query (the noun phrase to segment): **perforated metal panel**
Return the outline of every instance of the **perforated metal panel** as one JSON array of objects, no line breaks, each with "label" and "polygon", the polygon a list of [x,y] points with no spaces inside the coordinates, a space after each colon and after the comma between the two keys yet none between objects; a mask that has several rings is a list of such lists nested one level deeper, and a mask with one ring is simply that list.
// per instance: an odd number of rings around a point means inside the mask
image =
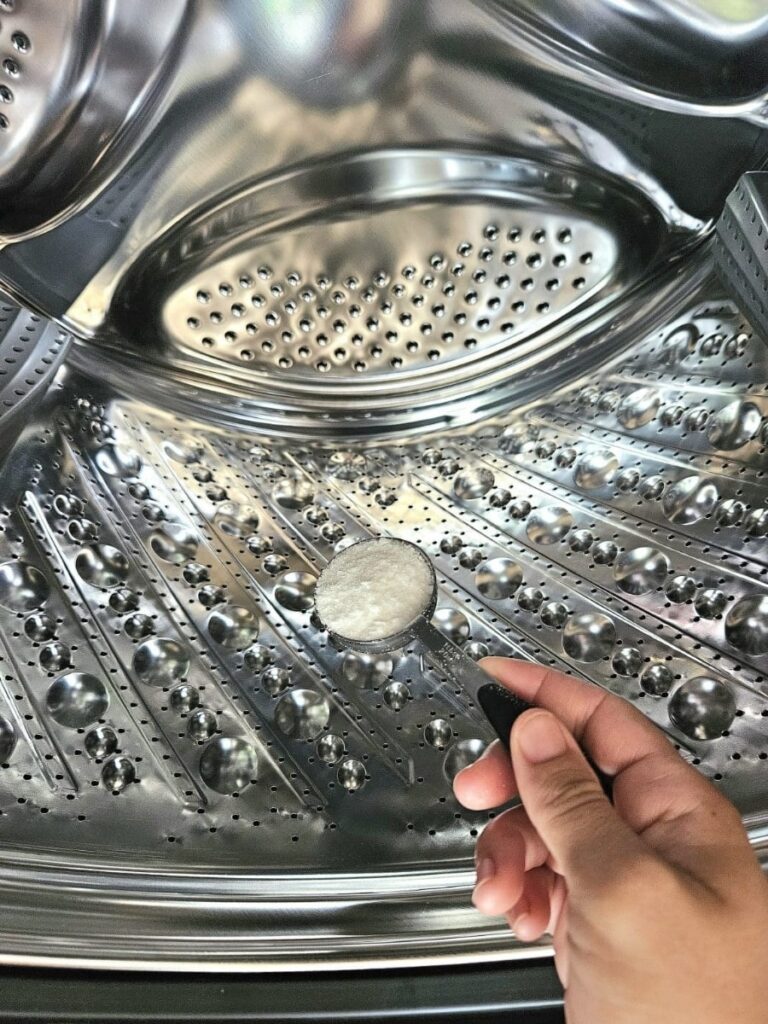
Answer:
[{"label": "perforated metal panel", "polygon": [[45,319],[24,308],[0,290],[0,443],[9,444],[42,399],[57,369],[65,355],[71,339],[67,333]]},{"label": "perforated metal panel", "polygon": [[[548,945],[521,946],[503,923],[479,917],[469,903],[474,844],[489,815],[467,813],[452,799],[451,778],[485,748],[492,731],[462,690],[427,667],[417,646],[378,658],[336,650],[313,613],[315,577],[340,546],[383,532],[421,543],[439,573],[438,626],[477,659],[487,652],[530,658],[577,673],[631,701],[738,804],[761,855],[768,835],[765,665],[768,649],[765,345],[712,279],[707,235],[731,181],[763,158],[765,111],[757,64],[765,26],[707,17],[706,30],[678,5],[655,4],[651,20],[614,10],[609,34],[588,3],[551,24],[527,3],[330,0],[322,4],[185,3],[69,4],[0,0],[0,273],[8,288],[76,333],[65,365],[42,401],[61,337],[17,311],[0,349],[11,360],[0,387],[25,429],[5,453],[0,490],[0,960],[221,971],[435,963],[547,956]],[[678,51],[673,86],[663,78],[671,44]],[[750,65],[748,90],[732,68]]]},{"label": "perforated metal panel", "polygon": [[[434,558],[440,586],[436,624],[475,658],[490,653],[530,658],[579,674],[637,704],[699,769],[717,782],[751,820],[756,842],[765,819],[768,698],[762,671],[768,648],[764,451],[766,349],[729,302],[712,295],[711,286],[681,314],[588,377],[471,430],[356,446],[273,440],[179,420],[135,399],[119,398],[94,378],[70,377],[55,413],[15,453],[3,479],[4,508],[0,547],[3,772],[0,806],[1,869],[7,880],[2,947],[7,953],[102,962],[297,965],[318,956],[326,962],[512,955],[517,949],[500,924],[476,917],[467,901],[474,841],[488,816],[464,812],[452,798],[450,779],[485,748],[492,730],[462,692],[424,666],[417,647],[377,657],[335,650],[313,615],[313,586],[319,570],[339,547],[382,532],[415,540]],[[40,914],[56,914],[57,930],[29,932],[22,918],[23,900],[34,891]]]}]

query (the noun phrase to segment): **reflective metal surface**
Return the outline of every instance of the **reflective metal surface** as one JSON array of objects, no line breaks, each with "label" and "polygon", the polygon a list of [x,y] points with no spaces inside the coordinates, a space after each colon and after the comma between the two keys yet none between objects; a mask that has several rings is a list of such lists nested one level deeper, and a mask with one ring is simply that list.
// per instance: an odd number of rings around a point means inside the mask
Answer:
[{"label": "reflective metal surface", "polygon": [[[121,399],[99,379],[67,372],[51,410],[44,410],[6,463],[0,555],[4,757],[0,868],[5,882],[0,946],[6,958],[99,964],[297,967],[515,957],[547,950],[519,946],[500,923],[478,918],[468,902],[473,842],[487,815],[465,813],[453,800],[449,781],[492,737],[482,712],[406,648],[386,657],[336,650],[318,625],[312,602],[314,579],[339,546],[384,532],[416,541],[434,558],[440,584],[435,625],[474,658],[492,652],[528,657],[576,672],[635,703],[742,808],[759,849],[765,830],[768,695],[763,679],[766,612],[762,425],[738,448],[705,426],[735,402],[768,411],[758,380],[768,380],[768,350],[710,280],[662,329],[635,337],[618,357],[553,394],[467,429],[396,443],[380,440],[352,446],[276,440],[176,418],[136,399]],[[27,900],[57,929],[27,929]],[[71,526],[90,522],[86,538]],[[717,355],[708,341],[723,336]]]},{"label": "reflective metal surface", "polygon": [[57,326],[16,303],[0,289],[0,446],[6,449],[22,429],[27,419],[44,396],[68,350],[70,339],[69,335]]},{"label": "reflective metal surface", "polygon": [[765,335],[768,331],[768,230],[768,170],[744,174],[729,197],[717,225],[717,233],[714,252],[717,267],[725,285],[740,303],[758,329]]},{"label": "reflective metal surface", "polygon": [[[671,248],[683,248],[711,223],[739,174],[768,156],[765,134],[766,67],[753,56],[764,51],[768,26],[763,10],[738,22],[713,0],[695,6],[685,0],[653,0],[637,11],[620,2],[536,5],[520,0],[322,0],[293,0],[285,5],[234,0],[131,5],[15,1],[0,28],[0,47],[13,60],[12,35],[18,27],[32,40],[18,79],[0,74],[14,101],[0,105],[11,126],[0,134],[0,160],[35,170],[30,180],[11,176],[14,204],[4,206],[16,244],[0,254],[0,273],[18,294],[103,341],[113,324],[112,305],[123,282],[187,224],[207,223],[207,243],[249,225],[241,254],[261,221],[261,185],[300,182],[317,166],[335,219],[345,200],[365,215],[378,191],[379,175],[350,163],[350,156],[428,146],[443,151],[479,150],[496,156],[532,160],[559,173],[597,174],[631,186],[669,224]],[[299,202],[265,209],[275,237],[260,242],[271,250],[299,216],[320,220],[322,200],[313,189],[311,210]],[[388,200],[402,205],[430,199],[406,156],[385,182]],[[432,254],[430,228],[417,210],[406,248],[422,261]],[[46,150],[35,133],[25,137],[19,109],[26,94],[36,111],[28,123],[48,130]],[[295,228],[272,257],[277,276],[291,271]],[[307,263],[334,273],[344,251],[320,251]],[[55,114],[69,87],[84,100],[68,119]],[[37,186],[47,174],[68,183],[56,193]],[[441,240],[460,244],[465,233],[451,230]],[[145,317],[139,301],[132,313],[134,325]],[[410,252],[391,269],[397,272],[410,261]],[[33,239],[42,222],[50,229]]]},{"label": "reflective metal surface", "polygon": [[[0,47],[22,30],[31,41],[0,137],[3,188],[15,197],[0,213],[0,279],[38,311],[46,371],[6,442],[0,484],[0,960],[108,966],[295,970],[544,956],[470,908],[473,848],[488,815],[467,813],[452,800],[451,778],[481,753],[492,734],[480,710],[407,647],[386,656],[337,650],[314,614],[314,580],[336,550],[385,533],[420,543],[438,567],[437,629],[476,660],[488,653],[517,655],[571,670],[635,703],[740,807],[759,855],[768,852],[767,542],[768,349],[712,276],[708,233],[734,180],[766,157],[764,68],[753,57],[766,44],[766,17],[723,13],[717,0],[600,6],[501,2],[372,0],[163,4],[150,11],[69,3],[44,27],[29,0],[0,0]],[[78,333],[52,389],[44,391],[69,338],[42,311]],[[123,61],[125,77],[112,99],[93,68],[114,73]],[[65,123],[50,112],[62,94],[83,100]],[[32,91],[34,55],[48,72],[50,93]],[[55,66],[71,76],[56,92],[49,76]],[[55,157],[37,142],[45,124]],[[96,18],[97,36],[73,29]],[[7,301],[15,324],[29,315]]]},{"label": "reflective metal surface", "polygon": [[185,30],[187,0],[165,0],[160,4],[137,0],[128,5],[108,0],[94,4],[88,0],[65,0],[61,3],[38,3],[31,0],[2,0],[0,12],[0,240],[27,235],[51,226],[83,205],[126,164],[162,97]]}]

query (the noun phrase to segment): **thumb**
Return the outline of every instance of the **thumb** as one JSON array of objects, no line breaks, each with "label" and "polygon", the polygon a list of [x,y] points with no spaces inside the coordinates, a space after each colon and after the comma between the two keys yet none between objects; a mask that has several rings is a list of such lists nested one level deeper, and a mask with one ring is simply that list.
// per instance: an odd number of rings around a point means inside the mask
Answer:
[{"label": "thumb", "polygon": [[596,776],[574,738],[554,715],[545,710],[533,709],[520,716],[511,732],[511,753],[519,794],[528,816],[551,856],[554,869],[565,877],[570,890],[594,893],[623,862],[634,861],[648,852],[639,838],[620,817],[605,795]]}]

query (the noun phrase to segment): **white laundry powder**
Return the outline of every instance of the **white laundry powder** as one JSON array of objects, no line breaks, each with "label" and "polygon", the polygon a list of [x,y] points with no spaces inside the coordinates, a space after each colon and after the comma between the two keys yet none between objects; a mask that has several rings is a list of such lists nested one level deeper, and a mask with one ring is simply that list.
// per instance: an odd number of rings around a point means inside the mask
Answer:
[{"label": "white laundry powder", "polygon": [[352,545],[337,554],[321,574],[315,591],[315,606],[320,619],[329,631],[343,638],[367,642],[386,639],[403,631],[424,612],[431,600],[433,588],[433,575],[428,560],[416,545],[390,538],[381,538]]}]

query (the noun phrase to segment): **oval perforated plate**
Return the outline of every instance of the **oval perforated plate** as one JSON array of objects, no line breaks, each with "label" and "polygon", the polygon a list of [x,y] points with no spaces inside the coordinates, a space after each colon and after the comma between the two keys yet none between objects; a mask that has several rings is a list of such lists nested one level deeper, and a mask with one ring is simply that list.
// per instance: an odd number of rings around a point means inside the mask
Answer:
[{"label": "oval perforated plate", "polygon": [[543,167],[532,161],[473,152],[381,150],[325,161],[255,184],[194,215],[146,251],[126,273],[112,303],[113,325],[121,340],[105,355],[127,369],[121,376],[124,388],[148,365],[162,366],[162,383],[149,374],[145,386],[170,389],[165,401],[173,402],[173,381],[194,386],[199,405],[215,418],[236,403],[273,429],[312,408],[337,425],[361,410],[382,418],[401,410],[406,394],[420,417],[447,418],[433,407],[550,369],[564,352],[573,358],[573,329],[589,315],[594,321],[626,290],[652,278],[669,243],[667,230],[651,204],[605,177]]}]

